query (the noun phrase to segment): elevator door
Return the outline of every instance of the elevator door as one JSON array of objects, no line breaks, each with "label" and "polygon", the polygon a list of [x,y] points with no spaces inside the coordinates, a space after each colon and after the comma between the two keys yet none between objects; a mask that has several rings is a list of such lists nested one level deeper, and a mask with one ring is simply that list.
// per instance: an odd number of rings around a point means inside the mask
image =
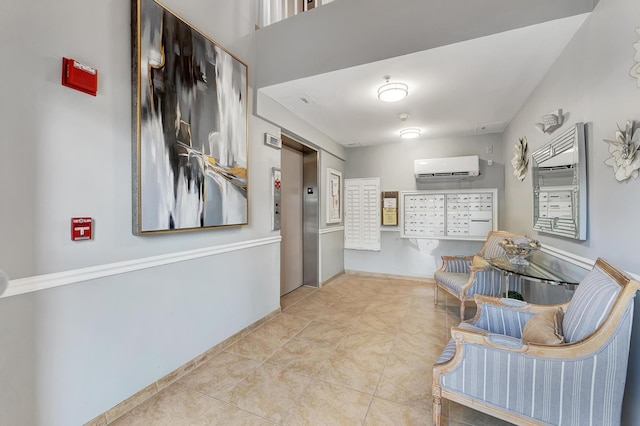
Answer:
[{"label": "elevator door", "polygon": [[281,171],[282,175],[281,192],[282,201],[281,232],[281,295],[286,294],[303,285],[303,154],[283,145],[281,153]]}]

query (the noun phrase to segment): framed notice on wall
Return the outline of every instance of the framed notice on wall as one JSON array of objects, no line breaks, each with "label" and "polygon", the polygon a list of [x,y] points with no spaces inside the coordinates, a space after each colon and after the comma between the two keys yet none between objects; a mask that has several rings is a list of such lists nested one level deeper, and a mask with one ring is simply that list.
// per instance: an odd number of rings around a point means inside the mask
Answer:
[{"label": "framed notice on wall", "polygon": [[338,223],[342,221],[342,173],[336,170],[327,167],[327,214],[326,223]]},{"label": "framed notice on wall", "polygon": [[382,192],[382,226],[398,226],[398,212],[399,202],[398,198],[399,194],[396,190],[391,192]]}]

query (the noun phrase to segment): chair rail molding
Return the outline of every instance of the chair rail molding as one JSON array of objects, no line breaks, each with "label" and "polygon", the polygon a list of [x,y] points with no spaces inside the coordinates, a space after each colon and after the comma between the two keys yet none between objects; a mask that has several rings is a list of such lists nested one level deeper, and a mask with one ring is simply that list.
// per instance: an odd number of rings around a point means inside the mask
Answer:
[{"label": "chair rail molding", "polygon": [[595,264],[595,260],[588,259],[560,249],[544,244],[543,243],[540,251],[551,256],[559,258],[586,270],[591,270]]},{"label": "chair rail molding", "polygon": [[[590,259],[576,255],[572,253],[544,244],[543,244],[540,251],[551,256],[559,258],[586,270],[591,270],[597,261]],[[625,271],[630,277],[636,280],[640,281],[640,275],[629,271]]]},{"label": "chair rail molding", "polygon": [[324,234],[336,232],[343,232],[345,228],[343,227],[345,226],[333,226],[335,227],[330,227],[324,228],[319,231],[319,234]]},{"label": "chair rail molding", "polygon": [[196,249],[136,259],[66,271],[10,280],[7,288],[0,298],[9,297],[43,290],[47,289],[131,272],[146,269],[227,253],[267,245],[280,243],[282,236],[276,236]]}]

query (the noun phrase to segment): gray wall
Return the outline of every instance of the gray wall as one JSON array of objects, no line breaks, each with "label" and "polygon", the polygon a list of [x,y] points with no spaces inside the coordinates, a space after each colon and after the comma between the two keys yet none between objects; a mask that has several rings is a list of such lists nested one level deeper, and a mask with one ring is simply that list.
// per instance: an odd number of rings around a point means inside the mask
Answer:
[{"label": "gray wall", "polygon": [[[80,425],[132,395],[243,328],[276,309],[279,304],[278,282],[270,278],[279,276],[279,244],[268,246],[163,266],[3,299],[0,303],[2,324],[0,331],[2,341],[0,379],[0,425]],[[252,259],[252,268],[245,267],[248,257]]]},{"label": "gray wall", "polygon": [[327,167],[343,173],[344,178],[345,161],[330,153],[324,150],[320,152],[320,186],[322,189],[320,193],[321,197],[320,226],[320,257],[321,261],[320,278],[321,284],[344,271],[344,219],[339,223],[327,223],[327,193],[328,189],[326,184],[327,180]]},{"label": "gray wall", "polygon": [[[146,238],[136,237],[131,234],[131,181],[130,8],[130,2],[101,2],[95,5],[79,5],[70,0],[63,0],[55,5],[39,0],[28,0],[4,9],[1,17],[2,53],[22,65],[7,68],[0,83],[3,100],[0,109],[4,130],[0,153],[0,191],[3,201],[0,206],[2,240],[0,244],[0,265],[13,279],[224,243],[264,236],[268,228],[262,225],[262,217],[251,217],[252,226],[204,233],[186,233]],[[199,1],[186,6],[175,0],[167,3],[178,13],[248,63],[250,77],[254,69],[252,61],[253,7],[228,0],[215,3]],[[99,70],[99,90],[96,98],[60,85],[62,56],[74,58]],[[95,218],[97,239],[89,243],[74,243],[69,240],[70,217],[87,215]],[[252,183],[251,203],[258,206],[262,201],[261,179],[253,179]],[[257,153],[250,161],[254,166],[261,152],[267,151],[256,146]],[[262,144],[262,139],[252,139],[249,143]],[[95,21],[86,16],[101,16]]]},{"label": "gray wall", "polygon": [[[499,216],[498,227],[502,228],[501,217],[503,213],[504,179],[505,168],[502,162],[502,136],[495,134],[463,136],[430,140],[404,141],[393,144],[347,149],[347,156],[345,178],[381,177],[381,191],[401,191],[479,188],[498,188],[499,206]],[[441,264],[440,256],[446,254],[472,254],[480,250],[483,243],[479,242],[415,239],[401,239],[398,227],[382,227],[380,252],[353,250],[345,250],[345,270],[373,272],[383,274],[431,277]],[[427,184],[417,184],[414,176],[413,165],[415,159],[460,156],[479,155],[481,162],[481,176],[477,178],[470,178],[439,181]],[[493,149],[493,154],[488,154],[489,146]],[[493,164],[489,167],[488,160],[492,160]]]},{"label": "gray wall", "polygon": [[332,154],[341,159],[345,158],[345,148],[317,129],[293,114],[272,98],[259,91],[256,93],[256,114],[263,119],[273,123],[287,131],[295,139],[313,147],[318,150],[322,150]]},{"label": "gray wall", "polygon": [[[640,199],[637,195],[640,183],[637,179],[621,184],[614,180],[612,168],[603,164],[609,158],[608,145],[602,139],[614,139],[618,124],[624,128],[627,119],[640,120],[640,90],[635,79],[629,76],[634,54],[633,43],[639,41],[635,30],[640,24],[634,11],[640,9],[640,3],[628,0],[605,0],[599,4],[504,133],[504,146],[503,161],[508,164],[513,154],[513,147],[520,137],[526,136],[531,152],[543,146],[571,125],[581,121],[588,124],[586,140],[587,152],[588,224],[586,241],[572,240],[532,231],[532,186],[530,172],[524,182],[520,182],[507,169],[505,186],[508,203],[506,225],[511,230],[533,234],[555,247],[592,259],[605,255],[618,266],[633,272],[640,272],[636,253],[625,248],[631,245],[634,237],[629,224],[637,222],[637,212],[640,207]],[[541,120],[541,115],[561,107],[568,115],[565,125],[551,136],[543,134],[534,129],[533,124]]]},{"label": "gray wall", "polygon": [[[561,108],[569,114],[567,124],[560,131],[577,122],[590,123],[587,137],[588,239],[583,242],[532,232],[532,200],[530,175],[521,183],[507,169],[505,185],[507,204],[505,223],[508,230],[532,234],[546,244],[591,259],[605,257],[616,266],[634,273],[640,273],[637,251],[632,248],[637,246],[640,181],[635,180],[625,183],[616,182],[611,168],[603,164],[608,157],[607,144],[602,139],[614,139],[617,125],[624,126],[628,119],[640,119],[640,90],[635,79],[628,75],[633,64],[634,50],[632,45],[639,40],[635,30],[640,26],[640,2],[633,0],[602,0],[504,133],[504,162],[508,163],[512,155],[512,148],[519,137],[526,136],[532,151],[550,141],[554,137],[541,134],[533,128],[533,124],[539,121],[542,114]],[[640,355],[640,315],[636,315],[635,320],[623,420],[625,424],[637,424],[640,416],[640,369],[635,361]]]},{"label": "gray wall", "polygon": [[320,236],[320,256],[321,260],[320,277],[320,282],[324,283],[336,276],[344,272],[344,233],[343,229],[328,231],[332,228],[326,228],[322,230]]},{"label": "gray wall", "polygon": [[327,169],[330,168],[342,173],[344,180],[345,166],[345,161],[342,159],[326,151],[321,151],[319,161],[320,172],[321,196],[320,229],[343,226],[344,224],[344,219],[339,223],[327,223],[327,194],[328,188],[326,188],[327,178]]},{"label": "gray wall", "polygon": [[[344,158],[344,148],[278,106],[265,101],[262,110],[270,122],[249,114],[249,226],[140,237],[131,234],[131,78],[130,1],[80,3],[69,0],[50,3],[39,0],[29,0],[4,7],[0,19],[1,53],[17,65],[4,68],[0,89],[4,100],[0,105],[0,122],[4,128],[0,150],[0,266],[12,278],[11,289],[20,281],[39,279],[52,283],[51,273],[69,273],[116,263],[234,244],[274,237],[276,243],[84,281],[38,292],[0,298],[0,424],[33,425],[68,425],[86,422],[279,307],[279,232],[271,232],[271,167],[280,167],[280,152],[262,144],[265,132],[279,136],[281,126],[328,152]],[[255,3],[231,0],[182,2],[169,0],[165,4],[246,63],[249,68],[249,93],[253,93],[256,66],[254,36]],[[99,69],[99,91],[95,98],[60,85],[61,59],[64,55]],[[325,277],[342,270],[342,241],[332,233],[323,247],[321,271]],[[69,219],[74,216],[92,216],[95,221],[95,240],[78,243],[69,241]],[[257,99],[249,98],[249,111],[257,110]],[[245,268],[247,259],[254,259],[256,268]]]},{"label": "gray wall", "polygon": [[310,76],[446,45],[555,19],[590,12],[594,5],[594,0],[539,0],[535,2],[519,2],[516,8],[511,0],[494,0],[490,2],[479,2],[472,0],[462,0],[454,2],[436,2],[372,0],[341,0],[264,28],[258,34],[256,55],[260,64],[257,77],[257,88],[264,87],[282,82]]},{"label": "gray wall", "polygon": [[[345,148],[337,143],[326,135],[292,114],[280,104],[259,91],[256,95],[257,102],[256,109],[256,114],[262,118],[279,126],[297,140],[319,151],[319,180],[318,184],[320,192],[319,213],[319,274],[318,281],[321,283],[344,271],[344,259],[343,255],[344,241],[344,235],[341,228],[342,224],[326,224],[326,200],[325,191],[327,167],[340,171],[344,171]],[[258,35],[264,30],[260,30]]]},{"label": "gray wall", "polygon": [[[3,130],[0,151],[0,266],[14,279],[163,255],[273,237],[276,243],[82,282],[47,290],[0,299],[0,425],[76,425],[84,423],[279,307],[279,234],[270,230],[271,167],[280,165],[279,152],[263,145],[264,131],[277,135],[280,129],[251,115],[249,125],[249,172],[250,226],[140,237],[131,234],[131,116],[130,1],[85,2],[28,0],[4,5],[0,17],[0,53],[16,65],[2,68],[0,118]],[[249,64],[250,78],[256,70],[253,55],[254,3],[232,0],[184,2],[169,0],[166,5]],[[60,85],[61,59],[65,55],[99,69],[99,90],[96,98]],[[70,242],[70,217],[87,215],[95,218],[95,240],[82,242]],[[247,259],[252,259],[254,268],[245,268]]]}]

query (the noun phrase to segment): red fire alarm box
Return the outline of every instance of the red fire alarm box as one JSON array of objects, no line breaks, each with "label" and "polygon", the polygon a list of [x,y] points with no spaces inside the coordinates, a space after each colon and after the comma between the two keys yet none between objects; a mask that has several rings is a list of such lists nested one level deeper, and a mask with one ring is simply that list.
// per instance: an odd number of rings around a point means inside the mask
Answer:
[{"label": "red fire alarm box", "polygon": [[70,87],[88,94],[95,96],[97,95],[98,73],[97,69],[82,64],[72,59],[63,58],[62,63],[62,84],[65,86]]},{"label": "red fire alarm box", "polygon": [[79,218],[71,218],[71,237],[72,241],[84,240],[88,240],[92,239],[92,227],[93,221],[91,217],[83,217]]}]

